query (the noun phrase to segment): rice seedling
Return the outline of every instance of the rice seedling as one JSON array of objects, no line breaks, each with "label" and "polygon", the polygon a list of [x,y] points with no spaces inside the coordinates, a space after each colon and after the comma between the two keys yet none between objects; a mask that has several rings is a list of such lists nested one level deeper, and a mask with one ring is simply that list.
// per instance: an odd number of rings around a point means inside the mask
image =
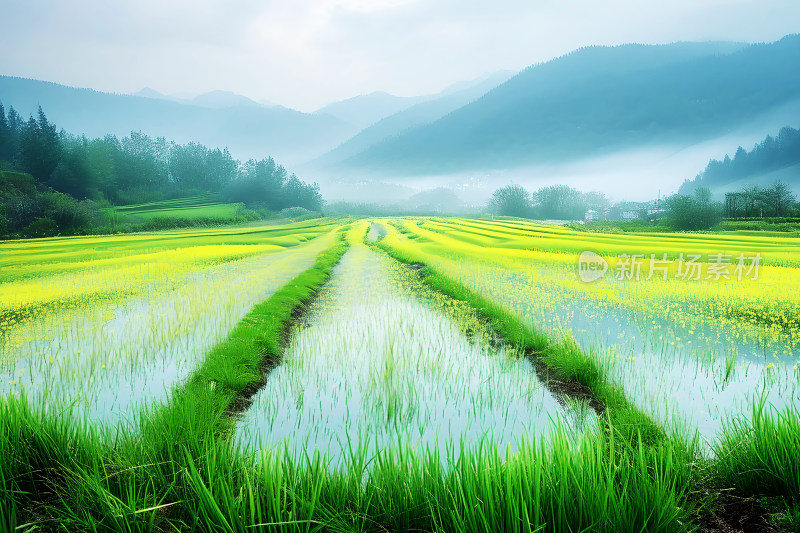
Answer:
[{"label": "rice seedling", "polygon": [[731,419],[726,425],[716,445],[716,468],[723,484],[736,489],[746,495],[793,495],[795,503],[800,502],[800,459],[796,451],[800,448],[800,411],[796,404],[781,410],[767,403],[763,396],[751,404],[751,413],[747,416]]},{"label": "rice seedling", "polygon": [[[318,451],[335,467],[348,460],[356,453],[374,457],[378,451],[398,444],[411,450],[445,449],[462,439],[513,451],[521,438],[548,435],[554,424],[565,421],[555,399],[539,381],[530,363],[507,353],[504,347],[494,351],[480,337],[470,342],[449,318],[435,309],[435,297],[429,294],[427,303],[413,295],[425,290],[413,274],[392,260],[378,255],[357,242],[338,266],[329,284],[321,291],[304,326],[294,334],[283,364],[273,372],[240,425],[238,437],[245,448],[281,451],[288,446],[294,459]],[[590,421],[587,413],[572,420]]]}]

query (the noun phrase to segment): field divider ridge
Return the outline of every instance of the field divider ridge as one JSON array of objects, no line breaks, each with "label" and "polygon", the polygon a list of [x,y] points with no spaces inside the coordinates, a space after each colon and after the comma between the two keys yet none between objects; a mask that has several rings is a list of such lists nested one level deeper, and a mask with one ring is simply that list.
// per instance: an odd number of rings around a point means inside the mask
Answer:
[{"label": "field divider ridge", "polygon": [[293,326],[301,317],[318,290],[330,277],[332,270],[350,246],[342,227],[337,232],[334,243],[318,255],[315,264],[287,283],[264,301],[254,306],[229,334],[227,339],[214,347],[207,355],[202,366],[195,371],[185,385],[176,390],[169,404],[160,408],[143,422],[142,433],[178,436],[181,441],[203,440],[206,435],[227,438],[233,430],[237,415],[243,412],[251,405],[253,396],[265,385],[269,373],[280,363]]}]

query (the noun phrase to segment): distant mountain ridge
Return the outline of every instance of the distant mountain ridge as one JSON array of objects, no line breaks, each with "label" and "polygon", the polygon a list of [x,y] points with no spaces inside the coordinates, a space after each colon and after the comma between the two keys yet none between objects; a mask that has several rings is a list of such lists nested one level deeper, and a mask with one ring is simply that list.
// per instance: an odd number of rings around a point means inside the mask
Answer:
[{"label": "distant mountain ridge", "polygon": [[507,80],[515,74],[513,71],[501,71],[469,82],[461,82],[451,86],[434,98],[422,101],[386,117],[364,129],[338,147],[310,163],[312,167],[322,167],[337,164],[355,155],[380,142],[402,133],[414,127],[431,123],[478,98]]},{"label": "distant mountain ridge", "polygon": [[230,91],[218,90],[207,92],[191,98],[182,98],[172,95],[166,95],[150,88],[145,88],[131,95],[135,96],[170,101],[179,103],[215,109],[220,109],[230,107],[244,106],[271,107],[275,105],[263,100],[257,102],[245,96]]},{"label": "distant mountain ridge", "polygon": [[384,117],[398,112],[426,99],[426,96],[408,97],[400,97],[381,91],[377,91],[364,95],[360,95],[340,101],[330,103],[314,112],[314,114],[328,114],[355,125],[360,129],[364,128],[378,121]]},{"label": "distant mountain ridge", "polygon": [[513,73],[504,71],[476,79],[457,83],[436,94],[413,97],[400,97],[378,92],[332,103],[313,113],[303,113],[264,100],[256,101],[233,92],[219,90],[197,95],[167,95],[147,87],[133,94],[117,94],[66,86],[51,82],[0,75],[0,102],[7,108],[13,107],[24,117],[35,113],[39,104],[60,129],[99,138],[108,133],[121,137],[138,130],[151,135],[162,135],[180,142],[196,141],[209,146],[228,147],[236,156],[244,159],[272,155],[293,166],[301,165],[341,145],[361,130],[351,122],[363,124],[382,119],[386,115],[399,115],[368,131],[333,157],[339,160],[389,136],[395,135],[413,125],[432,121],[507,79]]},{"label": "distant mountain ridge", "polygon": [[483,169],[505,169],[592,156],[633,147],[659,143],[695,143],[724,133],[781,105],[800,100],[800,52],[800,36],[794,34],[772,44],[716,43],[677,43],[669,45],[631,45],[584,48],[549,62],[532,66],[468,104],[427,125],[416,126],[331,165],[330,172],[366,175],[420,175]]},{"label": "distant mountain ridge", "polygon": [[196,141],[208,146],[228,147],[237,158],[259,158],[271,155],[290,165],[297,165],[334,147],[358,131],[355,127],[332,116],[308,114],[278,106],[267,107],[254,102],[250,105],[221,106],[221,100],[231,101],[230,94],[209,93],[199,100],[202,106],[149,97],[106,93],[93,90],[70,87],[54,83],[0,75],[0,100],[7,110],[13,106],[25,119],[41,105],[50,120],[71,133],[84,134],[90,137],[102,137],[107,134],[114,134],[121,137],[140,130],[150,135],[161,135],[180,143]]},{"label": "distant mountain ridge", "polygon": [[[334,177],[398,177],[512,169],[584,159],[650,146],[685,147],[740,130],[769,112],[782,117],[786,108],[800,104],[800,37],[794,34],[774,43],[750,45],[743,43],[685,43],[584,48],[548,62],[534,65],[507,79],[510,73],[498,73],[485,79],[455,84],[439,94],[408,98],[378,92],[332,103],[311,114],[262,103],[228,91],[215,91],[198,96],[167,96],[147,88],[134,95],[119,95],[0,75],[0,102],[27,118],[41,104],[51,121],[68,131],[99,138],[107,133],[123,136],[137,130],[152,135],[162,135],[181,143],[196,141],[209,146],[228,147],[237,158],[273,156],[290,165]],[[771,122],[759,130],[759,136],[778,127]],[[379,119],[363,129],[350,122],[362,124]]]},{"label": "distant mountain ridge", "polygon": [[353,124],[362,129],[378,123],[386,118],[425,103],[445,100],[454,95],[466,91],[474,91],[476,87],[483,87],[480,94],[510,78],[515,73],[512,71],[499,71],[470,80],[454,83],[438,93],[409,97],[400,97],[381,91],[360,95],[344,100],[331,103],[314,112],[320,114],[330,114],[342,120]]}]

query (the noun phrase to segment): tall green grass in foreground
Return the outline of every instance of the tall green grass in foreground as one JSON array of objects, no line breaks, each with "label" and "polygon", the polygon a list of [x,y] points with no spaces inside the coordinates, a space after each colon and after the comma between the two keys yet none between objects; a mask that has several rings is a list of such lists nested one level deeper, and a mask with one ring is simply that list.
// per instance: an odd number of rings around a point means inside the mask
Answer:
[{"label": "tall green grass in foreground", "polygon": [[750,419],[735,419],[728,424],[716,450],[717,459],[716,466],[721,480],[728,486],[734,487],[741,493],[747,495],[793,495],[800,504],[800,409],[795,405],[783,411],[773,410],[762,401],[754,404]]},{"label": "tall green grass in foreground", "polygon": [[789,531],[800,532],[800,409],[795,405],[780,411],[766,404],[763,399],[754,403],[750,418],[740,417],[729,422],[724,429],[722,437],[718,443],[715,451],[718,458],[713,465],[719,485],[733,488],[738,495],[758,498],[773,524]]},{"label": "tall green grass in foreground", "polygon": [[[49,529],[61,526],[70,531],[407,531],[687,531],[691,510],[684,503],[690,472],[672,447],[655,448],[603,439],[586,439],[577,446],[566,434],[556,435],[548,444],[524,443],[518,454],[504,462],[496,449],[464,449],[449,467],[434,452],[421,457],[399,449],[388,449],[377,457],[367,478],[364,474],[364,464],[356,460],[343,470],[331,471],[319,454],[298,464],[287,459],[277,462],[266,454],[259,463],[237,454],[226,440],[205,439],[195,444],[182,443],[155,463],[143,448],[116,451],[102,446],[89,432],[71,430],[60,422],[35,416],[24,404],[13,401],[0,406],[4,435],[0,451],[15,453],[15,489],[30,492],[24,506],[27,520]],[[11,414],[19,423],[16,431],[8,426]]]}]

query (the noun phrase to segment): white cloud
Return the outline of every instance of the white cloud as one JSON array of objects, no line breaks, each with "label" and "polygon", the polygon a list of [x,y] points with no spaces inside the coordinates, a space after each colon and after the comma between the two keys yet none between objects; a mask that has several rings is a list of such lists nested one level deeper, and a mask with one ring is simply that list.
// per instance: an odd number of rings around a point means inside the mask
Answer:
[{"label": "white cloud", "polygon": [[134,3],[96,0],[6,0],[0,20],[0,72],[119,92],[133,92],[146,85],[165,92],[198,92],[220,88],[309,110],[333,100],[382,89],[403,96],[433,92],[451,83],[500,69],[520,69],[585,45],[636,42],[662,43],[680,40],[724,40],[769,41],[799,30],[800,4],[795,0],[685,0],[642,2],[638,0],[503,0],[491,3],[474,0],[300,0],[293,1],[147,0]]}]

